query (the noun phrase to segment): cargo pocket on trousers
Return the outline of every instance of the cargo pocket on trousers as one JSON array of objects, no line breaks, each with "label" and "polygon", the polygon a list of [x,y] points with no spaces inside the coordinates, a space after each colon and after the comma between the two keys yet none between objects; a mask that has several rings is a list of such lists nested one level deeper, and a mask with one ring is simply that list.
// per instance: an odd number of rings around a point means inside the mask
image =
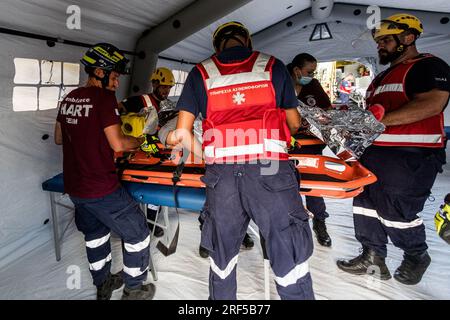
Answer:
[{"label": "cargo pocket on trousers", "polygon": [[206,186],[206,196],[205,211],[207,207],[208,208],[212,210],[214,210],[214,199],[216,196],[214,190],[216,187],[220,179],[220,175],[210,168],[207,168],[205,175],[200,178],[200,179]]},{"label": "cargo pocket on trousers", "polygon": [[297,178],[295,176],[294,172],[290,173],[282,173],[274,175],[261,176],[257,179],[263,187],[267,190],[273,192],[279,192],[287,190],[294,188],[298,188]]},{"label": "cargo pocket on trousers", "polygon": [[201,213],[201,219],[203,220],[203,224],[201,232],[201,246],[211,252],[214,251],[213,239],[214,227],[214,223],[207,210],[203,210]]},{"label": "cargo pocket on trousers", "polygon": [[296,264],[304,262],[312,255],[313,249],[313,243],[311,229],[309,225],[309,219],[307,214],[302,210],[298,210],[289,214],[288,225],[284,226],[280,231],[283,238],[286,244],[291,247],[290,250],[293,255],[293,259]]},{"label": "cargo pocket on trousers", "polygon": [[146,226],[146,220],[145,216],[141,213],[139,208],[136,203],[131,203],[119,211],[113,213],[112,218],[116,229],[120,231],[119,235],[123,238],[127,239],[134,238],[136,239],[144,237],[148,231],[148,229]]}]

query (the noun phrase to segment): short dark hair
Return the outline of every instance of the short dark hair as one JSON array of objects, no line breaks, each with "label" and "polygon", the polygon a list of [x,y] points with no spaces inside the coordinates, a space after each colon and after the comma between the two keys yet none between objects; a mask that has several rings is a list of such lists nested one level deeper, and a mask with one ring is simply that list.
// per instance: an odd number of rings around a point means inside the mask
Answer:
[{"label": "short dark hair", "polygon": [[420,33],[416,30],[411,28],[407,30],[400,34],[400,36],[404,36],[411,35],[411,34],[415,36],[415,40],[409,45],[416,45],[416,40],[420,37]]},{"label": "short dark hair", "polygon": [[294,67],[292,63],[288,63],[286,66],[287,69],[290,74],[294,73],[293,72],[293,69]]},{"label": "short dark hair", "polygon": [[311,62],[312,63],[317,62],[317,59],[313,56],[307,53],[301,53],[294,57],[294,58],[292,61],[292,69],[295,67],[302,68],[307,62]]}]

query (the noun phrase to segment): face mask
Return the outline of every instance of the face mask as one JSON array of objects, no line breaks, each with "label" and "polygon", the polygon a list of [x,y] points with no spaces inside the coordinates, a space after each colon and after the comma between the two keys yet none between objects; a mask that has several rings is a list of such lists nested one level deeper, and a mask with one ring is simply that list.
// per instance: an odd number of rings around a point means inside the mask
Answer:
[{"label": "face mask", "polygon": [[311,82],[313,78],[311,77],[301,77],[297,79],[298,84],[303,85],[301,86],[307,85]]}]

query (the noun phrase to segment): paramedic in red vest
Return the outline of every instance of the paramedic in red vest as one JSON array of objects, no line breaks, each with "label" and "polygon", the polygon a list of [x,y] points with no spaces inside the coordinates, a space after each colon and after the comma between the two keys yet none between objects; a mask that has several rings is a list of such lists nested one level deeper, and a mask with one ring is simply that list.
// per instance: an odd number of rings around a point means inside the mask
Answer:
[{"label": "paramedic in red vest", "polygon": [[[123,100],[119,105],[120,112],[130,112],[139,113],[144,108],[154,107],[162,119],[160,121],[160,126],[163,126],[170,118],[168,117],[176,117],[177,113],[173,112],[171,114],[164,112],[160,114],[160,108],[161,102],[168,99],[170,91],[175,84],[175,79],[171,70],[164,67],[158,67],[152,74],[150,78],[152,85],[152,91],[150,94],[146,94],[139,96],[133,96]],[[148,204],[147,209],[147,222],[150,230],[154,230],[154,235],[161,238],[164,234],[164,230],[160,227],[153,224],[152,222],[155,221],[157,212],[160,210],[160,206]]]},{"label": "paramedic in red vest", "polygon": [[313,249],[312,237],[307,214],[303,207],[295,167],[288,159],[287,148],[292,134],[298,131],[300,124],[300,117],[296,108],[298,104],[289,74],[282,62],[269,55],[253,51],[249,31],[239,22],[230,22],[220,26],[214,33],[213,42],[216,54],[198,65],[190,72],[177,106],[180,111],[176,130],[168,137],[172,144],[182,142],[185,147],[201,156],[201,146],[193,137],[192,131],[194,120],[200,112],[203,117],[203,140],[204,156],[207,163],[205,175],[202,180],[207,186],[205,209],[202,213],[203,223],[201,245],[210,251],[210,299],[236,299],[236,273],[239,250],[250,219],[257,224],[266,244],[278,292],[282,299],[314,299],[308,261]]},{"label": "paramedic in red vest", "polygon": [[[314,76],[317,66],[317,59],[308,53],[299,53],[287,67],[291,75],[292,80],[298,99],[309,107],[317,107],[326,110],[331,109],[331,103],[329,98],[322,87],[320,83]],[[327,231],[325,220],[329,216],[326,210],[324,199],[320,197],[305,196],[307,209],[314,214],[313,223],[313,229],[316,235],[317,240],[321,246],[331,247],[332,241]],[[302,145],[300,148],[296,147],[288,152],[292,154],[302,154],[321,155],[326,145],[318,139],[319,144],[309,145]],[[306,120],[299,131],[293,137],[297,139],[312,139],[316,137],[309,132]]]},{"label": "paramedic in red vest", "polygon": [[[125,283],[122,300],[141,299],[148,300],[153,297],[155,289],[153,284],[143,285],[147,277],[149,265],[149,250],[150,236],[145,217],[138,205],[120,184],[118,178],[113,157],[114,151],[119,152],[137,148],[143,142],[138,139],[123,135],[121,130],[117,102],[114,92],[119,86],[120,74],[125,73],[128,60],[118,49],[109,44],[101,43],[89,49],[81,60],[88,75],[87,85],[71,92],[61,102],[55,127],[55,143],[63,145],[64,189],[75,205],[75,221],[78,229],[84,234],[89,265],[94,284],[97,288],[97,300],[109,300],[113,290],[120,288]],[[110,241],[112,231],[123,239],[123,268],[122,275],[111,275],[111,250]]]},{"label": "paramedic in red vest", "polygon": [[450,68],[443,60],[428,54],[419,54],[414,43],[423,31],[422,23],[415,17],[409,14],[398,14],[381,21],[380,28],[373,31],[374,40],[377,44],[380,63],[391,66],[375,78],[367,90],[367,104],[370,109],[384,107],[385,114],[381,121],[386,125],[386,129],[365,152],[360,161],[379,178],[376,183],[366,187],[364,192],[354,199],[354,221],[356,238],[363,246],[361,255],[349,261],[341,260],[337,262],[338,267],[344,271],[354,274],[374,273],[383,280],[389,279],[391,275],[385,263],[387,251],[388,236],[394,245],[403,251],[403,260],[394,273],[394,278],[403,284],[412,285],[419,283],[431,261],[427,248],[423,219],[419,216],[430,193],[438,172],[442,172],[442,166],[445,162],[445,143],[443,111],[448,104],[450,88]]}]

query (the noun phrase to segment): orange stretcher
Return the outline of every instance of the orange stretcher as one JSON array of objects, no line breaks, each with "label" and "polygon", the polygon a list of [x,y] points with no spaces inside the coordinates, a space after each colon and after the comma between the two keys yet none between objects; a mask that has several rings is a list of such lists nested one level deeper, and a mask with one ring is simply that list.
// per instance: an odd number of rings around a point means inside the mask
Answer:
[{"label": "orange stretcher", "polygon": [[314,138],[313,137],[309,138],[295,139],[297,140],[297,144],[301,146],[319,145],[323,145],[324,143],[323,141],[317,138]]},{"label": "orange stretcher", "polygon": [[[291,154],[290,159],[295,165],[301,176],[300,189],[300,193],[304,195],[331,198],[349,198],[354,197],[363,191],[364,186],[374,183],[377,180],[374,174],[364,167],[357,161],[348,163],[336,158],[318,155],[296,154]],[[167,185],[173,185],[173,175],[181,158],[177,154],[163,153],[158,157],[150,156],[141,151],[120,155],[116,158],[119,165],[122,181]],[[187,187],[204,188],[205,186],[200,179],[204,174],[205,170],[204,163],[193,163],[192,158],[188,159],[185,164],[177,186]]]}]

